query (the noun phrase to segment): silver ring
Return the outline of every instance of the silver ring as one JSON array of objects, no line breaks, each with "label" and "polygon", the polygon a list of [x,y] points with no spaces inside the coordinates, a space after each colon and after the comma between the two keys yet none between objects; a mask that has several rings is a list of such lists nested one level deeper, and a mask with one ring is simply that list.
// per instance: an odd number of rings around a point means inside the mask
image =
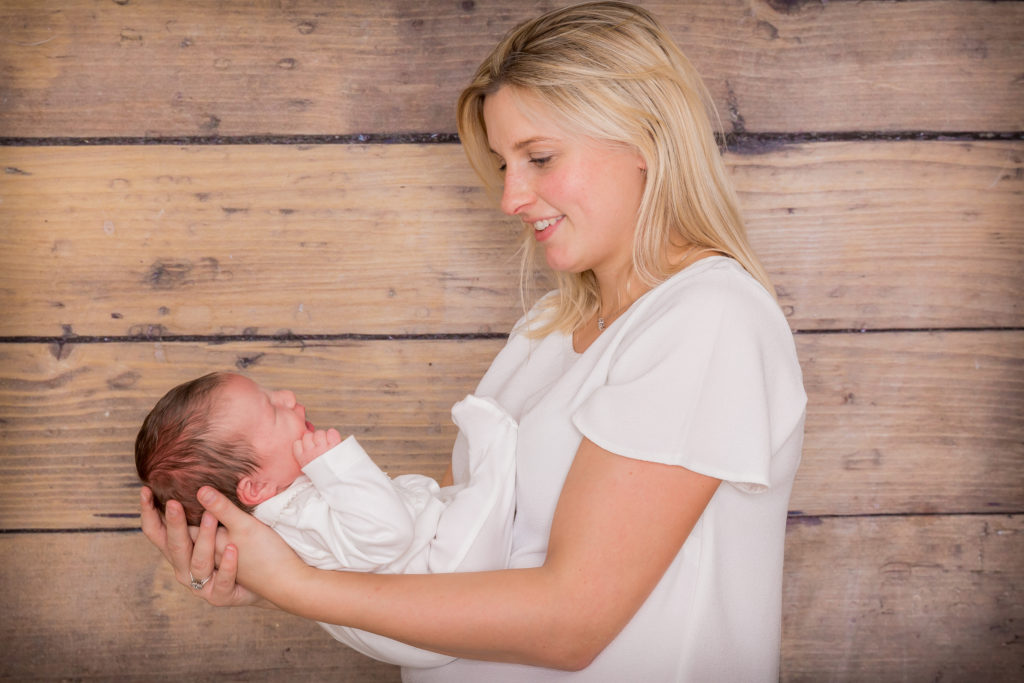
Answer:
[{"label": "silver ring", "polygon": [[190,585],[194,590],[201,591],[210,580],[212,578],[212,574],[209,576],[201,580],[194,577],[194,575],[189,570]]}]

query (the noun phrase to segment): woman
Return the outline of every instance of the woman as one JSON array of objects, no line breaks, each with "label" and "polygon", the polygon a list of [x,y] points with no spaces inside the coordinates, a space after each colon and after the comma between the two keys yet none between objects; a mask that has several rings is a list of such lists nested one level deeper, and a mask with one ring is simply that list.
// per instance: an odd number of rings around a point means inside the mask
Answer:
[{"label": "woman", "polygon": [[[508,570],[482,573],[404,576],[323,572],[305,566],[271,532],[210,489],[199,494],[207,514],[193,546],[177,504],[167,504],[166,527],[143,490],[143,530],[174,566],[178,580],[215,605],[254,604],[262,599],[299,616],[360,628],[461,658],[442,668],[403,670],[406,681],[615,681],[774,680],[778,677],[783,543],[788,501],[801,450],[805,401],[791,333],[771,294],[769,280],[749,247],[706,111],[708,94],[685,57],[647,11],[623,3],[605,2],[552,11],[515,29],[493,50],[459,100],[459,132],[473,167],[490,184],[502,183],[501,208],[522,219],[530,246],[542,248],[559,286],[521,320],[475,392],[497,400],[520,423],[513,549]],[[217,519],[227,528],[217,539]]]}]

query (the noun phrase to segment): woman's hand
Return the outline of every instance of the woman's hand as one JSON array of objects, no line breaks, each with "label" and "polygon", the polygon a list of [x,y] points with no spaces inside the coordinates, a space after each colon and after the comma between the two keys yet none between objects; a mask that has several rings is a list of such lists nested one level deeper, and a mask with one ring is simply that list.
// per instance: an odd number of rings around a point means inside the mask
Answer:
[{"label": "woman's hand", "polygon": [[[290,593],[302,591],[302,578],[311,570],[276,532],[230,502],[227,497],[211,487],[205,486],[199,489],[197,497],[206,510],[192,556],[192,567],[211,566],[198,563],[197,558],[205,559],[215,554],[219,561],[214,577],[223,579],[222,586],[213,594],[228,599],[228,604],[237,604],[233,601],[242,596],[228,589],[239,589],[246,594],[255,593],[274,605]],[[217,530],[217,521],[223,526]]]},{"label": "woman's hand", "polygon": [[[176,501],[167,501],[165,517],[155,509],[151,490],[144,486],[141,491],[141,517],[143,533],[161,552],[173,569],[177,581],[211,604],[218,606],[259,605],[262,600],[258,595],[236,583],[239,552],[222,528],[218,534],[217,518],[208,513],[204,515],[200,527],[188,528],[182,506]],[[194,589],[192,578],[201,581],[208,579],[201,589]],[[215,553],[220,556],[216,563]]]}]

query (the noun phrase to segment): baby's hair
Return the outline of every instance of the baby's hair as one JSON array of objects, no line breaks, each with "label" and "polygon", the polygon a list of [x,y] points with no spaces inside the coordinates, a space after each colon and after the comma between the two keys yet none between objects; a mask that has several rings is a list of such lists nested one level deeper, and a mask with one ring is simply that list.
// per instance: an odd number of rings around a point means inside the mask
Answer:
[{"label": "baby's hair", "polygon": [[163,513],[167,500],[177,500],[182,504],[189,524],[198,526],[203,510],[196,498],[197,490],[205,484],[216,488],[240,508],[251,511],[251,506],[244,505],[237,497],[237,485],[242,477],[253,474],[258,467],[254,450],[242,435],[227,434],[216,422],[216,391],[233,375],[222,372],[214,372],[176,386],[160,399],[145,419],[136,439],[135,458],[139,478],[152,490],[156,507]]}]

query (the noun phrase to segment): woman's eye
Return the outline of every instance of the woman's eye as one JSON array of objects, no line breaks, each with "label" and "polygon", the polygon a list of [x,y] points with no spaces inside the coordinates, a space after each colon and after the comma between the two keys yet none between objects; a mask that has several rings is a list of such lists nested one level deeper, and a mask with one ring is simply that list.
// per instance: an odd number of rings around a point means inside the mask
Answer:
[{"label": "woman's eye", "polygon": [[548,163],[552,157],[548,156],[544,157],[531,158],[530,161],[534,165],[542,167]]}]

